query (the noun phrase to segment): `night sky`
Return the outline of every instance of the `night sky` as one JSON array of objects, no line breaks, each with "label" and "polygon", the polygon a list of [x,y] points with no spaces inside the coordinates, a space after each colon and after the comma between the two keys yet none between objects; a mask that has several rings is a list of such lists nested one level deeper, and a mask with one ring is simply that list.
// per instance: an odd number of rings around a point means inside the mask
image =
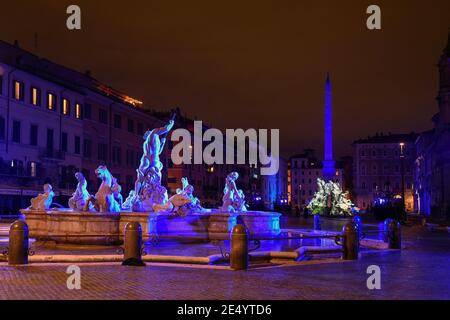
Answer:
[{"label": "night sky", "polygon": [[[10,1],[2,3],[0,13],[0,39],[11,42],[17,39],[21,47],[56,62],[81,71],[90,70],[95,78],[141,100],[151,109],[166,110],[179,106],[189,117],[195,117],[219,128],[281,128],[281,146],[284,157],[301,152],[306,146],[322,150],[324,88],[326,71],[330,71],[333,85],[335,156],[350,154],[352,141],[377,132],[416,132],[432,128],[430,119],[437,110],[436,98],[438,82],[437,62],[446,43],[450,25],[450,0],[419,1],[393,0],[385,1],[265,1],[261,0],[155,1]],[[82,31],[69,31],[66,27],[66,7],[77,3],[82,9]],[[382,31],[369,31],[366,27],[366,7],[377,3],[382,9]],[[34,46],[34,32],[38,32],[38,48]]]}]

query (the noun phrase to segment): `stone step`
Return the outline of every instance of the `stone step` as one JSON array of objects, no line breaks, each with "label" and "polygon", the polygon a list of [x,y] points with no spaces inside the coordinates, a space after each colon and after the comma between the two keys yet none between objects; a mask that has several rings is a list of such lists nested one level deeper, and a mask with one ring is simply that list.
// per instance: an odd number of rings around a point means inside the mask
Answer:
[{"label": "stone step", "polygon": [[9,227],[5,226],[0,226],[0,237],[5,236],[9,236]]}]

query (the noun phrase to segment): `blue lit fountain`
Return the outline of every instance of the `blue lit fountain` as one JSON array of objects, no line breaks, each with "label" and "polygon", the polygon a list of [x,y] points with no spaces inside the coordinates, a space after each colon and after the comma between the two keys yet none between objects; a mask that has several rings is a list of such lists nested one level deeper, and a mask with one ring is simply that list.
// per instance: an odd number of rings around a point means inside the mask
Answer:
[{"label": "blue lit fountain", "polygon": [[51,188],[47,184],[45,192],[32,201],[32,206],[20,211],[24,215],[30,231],[30,236],[39,240],[78,244],[119,244],[123,239],[123,229],[128,222],[137,221],[142,225],[144,241],[156,237],[171,237],[183,239],[195,239],[203,241],[229,239],[230,232],[236,223],[237,217],[240,216],[248,229],[251,237],[275,236],[280,233],[280,213],[270,212],[248,211],[243,192],[236,187],[237,173],[232,171],[226,178],[222,207],[218,209],[204,209],[194,194],[194,188],[186,178],[182,178],[182,188],[169,198],[166,187],[161,185],[161,174],[163,166],[159,158],[164,146],[167,135],[175,123],[171,119],[166,126],[147,131],[144,136],[143,153],[137,173],[136,185],[124,202],[122,201],[121,188],[106,166],[99,166],[95,172],[102,182],[96,195],[89,195],[86,190],[86,181],[80,172],[75,175],[78,181],[77,188],[69,202],[70,209],[51,209],[52,193]]}]

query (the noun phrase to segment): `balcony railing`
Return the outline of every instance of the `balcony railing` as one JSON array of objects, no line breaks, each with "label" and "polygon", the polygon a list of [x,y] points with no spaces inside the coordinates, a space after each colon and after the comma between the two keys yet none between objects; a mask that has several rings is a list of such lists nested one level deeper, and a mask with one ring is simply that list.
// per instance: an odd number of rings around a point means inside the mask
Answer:
[{"label": "balcony railing", "polygon": [[17,169],[6,167],[0,167],[0,174],[2,177],[3,175],[5,179],[6,177],[19,178],[37,178],[32,176],[31,175],[26,169],[22,168]]},{"label": "balcony railing", "polygon": [[39,155],[41,159],[46,159],[61,160],[65,160],[65,153],[61,151],[57,150],[45,149],[40,149]]}]

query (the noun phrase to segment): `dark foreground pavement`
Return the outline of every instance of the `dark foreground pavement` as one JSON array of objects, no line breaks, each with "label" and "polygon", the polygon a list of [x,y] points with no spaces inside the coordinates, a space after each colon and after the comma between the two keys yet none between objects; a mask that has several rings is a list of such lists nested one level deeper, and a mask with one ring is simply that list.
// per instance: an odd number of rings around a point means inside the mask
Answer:
[{"label": "dark foreground pavement", "polygon": [[[59,264],[31,265],[24,267],[10,267],[4,264],[0,265],[0,299],[184,299],[277,299],[450,299],[450,236],[444,233],[431,233],[417,226],[404,229],[405,247],[403,251],[367,253],[359,260],[355,262],[330,261],[329,263],[270,266],[254,268],[244,272],[235,272],[223,267],[164,265],[149,264],[141,268],[125,267],[115,264],[89,264],[81,265],[81,290],[69,290],[66,285],[67,278],[66,269],[68,265]],[[367,269],[369,265],[378,265],[381,269],[381,290],[368,290],[366,284],[368,276]]]}]

